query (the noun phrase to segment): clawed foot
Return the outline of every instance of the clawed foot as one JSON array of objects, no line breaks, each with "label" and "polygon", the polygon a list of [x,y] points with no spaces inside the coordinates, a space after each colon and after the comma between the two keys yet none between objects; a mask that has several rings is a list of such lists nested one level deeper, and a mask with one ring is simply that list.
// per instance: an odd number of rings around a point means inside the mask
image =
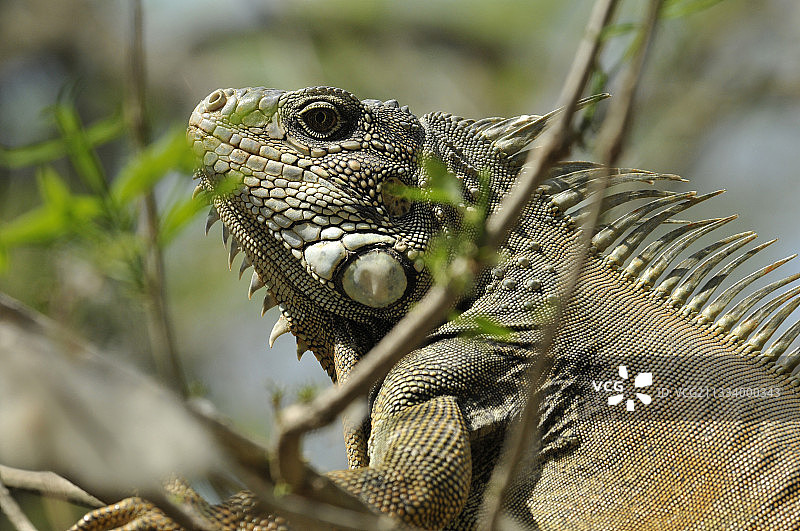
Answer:
[{"label": "clawed foot", "polygon": [[[284,518],[273,515],[260,515],[255,510],[255,500],[250,492],[242,491],[232,496],[223,503],[216,505],[210,505],[185,483],[176,481],[167,486],[167,491],[178,499],[189,518],[195,517],[206,523],[208,529],[218,529],[222,531],[289,531],[290,527]],[[152,503],[138,497],[131,497],[114,504],[92,511],[67,531],[176,531],[185,529]]]},{"label": "clawed foot", "polygon": [[87,514],[68,531],[175,531],[183,529],[151,503],[141,498],[131,497],[114,504],[97,509]]}]

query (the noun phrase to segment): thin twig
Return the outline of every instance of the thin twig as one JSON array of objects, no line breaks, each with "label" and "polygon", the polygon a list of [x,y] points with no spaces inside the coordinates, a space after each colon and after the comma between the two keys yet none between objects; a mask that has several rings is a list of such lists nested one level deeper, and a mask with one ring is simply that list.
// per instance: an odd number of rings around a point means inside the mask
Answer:
[{"label": "thin twig", "polygon": [[328,389],[307,405],[291,405],[281,413],[281,430],[278,438],[276,463],[280,477],[294,489],[303,490],[310,488],[303,473],[304,468],[300,448],[300,440],[305,433],[330,423],[355,399],[366,394],[376,380],[381,378],[406,354],[421,343],[426,333],[441,321],[452,302],[459,294],[445,286],[438,285],[433,287],[412,312],[403,318],[354,368],[350,374],[346,384]]},{"label": "thin twig", "polygon": [[[535,389],[540,376],[548,373],[552,364],[550,349],[561,319],[565,301],[569,298],[576,284],[578,275],[582,267],[582,258],[588,245],[584,242],[583,248],[577,253],[579,261],[571,267],[571,274],[566,283],[562,303],[557,305],[557,311],[555,320],[544,328],[542,340],[539,345],[539,356],[528,372],[528,380],[531,384],[531,392],[522,412],[520,421],[510,429],[499,463],[494,470],[484,498],[484,528],[497,529],[502,511],[502,504],[520,462],[533,441],[539,440],[538,421],[540,398]],[[573,108],[584,89],[590,75],[600,48],[602,30],[610,21],[617,4],[617,0],[598,0],[595,4],[586,27],[585,33],[577,52],[559,98],[560,104]],[[565,112],[559,119],[552,137],[548,138],[547,146],[551,144],[553,150],[565,141],[557,136],[567,134],[571,112]],[[542,157],[534,152],[529,155],[526,166],[536,167]],[[588,221],[593,224],[599,210],[600,200],[594,202]],[[590,226],[583,234],[591,234]]]},{"label": "thin twig", "polygon": [[[236,431],[206,402],[193,401],[190,405],[190,410],[199,421],[203,423],[227,455],[245,470],[259,478],[260,484],[267,491],[271,492],[276,486],[272,470],[269,450]],[[371,510],[358,498],[340,488],[329,479],[303,463],[303,473],[308,482],[316,486],[313,492],[307,493],[310,499],[347,510],[372,515]]]},{"label": "thin twig", "polygon": [[63,500],[75,504],[93,508],[97,508],[105,505],[102,501],[81,489],[66,479],[52,472],[24,470],[0,465],[0,481],[10,488],[31,491],[47,497]]},{"label": "thin twig", "polygon": [[172,499],[163,491],[154,491],[143,494],[151,503],[157,507],[170,519],[179,525],[184,529],[189,529],[199,531],[214,531],[219,529],[213,523],[207,520],[200,514],[187,505],[184,505]]},{"label": "thin twig", "polygon": [[[144,260],[143,282],[147,300],[146,315],[152,355],[160,378],[174,390],[184,397],[188,396],[188,389],[179,355],[175,344],[173,328],[168,310],[163,253],[159,241],[159,222],[157,204],[154,192],[150,190],[145,196],[142,204],[143,216],[141,229],[146,245]],[[150,132],[146,114],[146,76],[143,37],[143,13],[141,0],[132,0],[132,27],[130,57],[130,101],[127,107],[134,145],[137,151],[143,150],[150,140]]]},{"label": "thin twig", "polygon": [[[504,237],[508,230],[498,231],[494,226],[501,224],[510,228],[516,223],[522,211],[528,203],[531,195],[541,183],[547,174],[546,170],[566,154],[572,140],[568,136],[570,123],[576,104],[588,81],[601,41],[601,33],[612,14],[619,0],[598,0],[594,6],[582,40],[577,51],[558,100],[558,107],[563,107],[564,111],[557,116],[554,125],[545,134],[540,150],[532,150],[517,180],[517,185],[504,201],[498,213],[487,221],[487,232]],[[499,243],[489,239],[487,243],[496,247]]]},{"label": "thin twig", "polygon": [[398,528],[398,522],[385,515],[376,514],[370,511],[355,510],[323,502],[305,495],[290,493],[279,497],[274,494],[274,490],[265,483],[259,475],[244,467],[235,466],[236,475],[255,496],[260,510],[265,514],[278,514],[287,518],[297,528],[312,530],[326,530],[333,529],[390,531]]},{"label": "thin twig", "polygon": [[33,525],[10,494],[8,490],[0,480],[0,510],[6,516],[17,531],[37,531]]},{"label": "thin twig", "polygon": [[[599,135],[598,146],[601,161],[608,167],[614,167],[622,149],[624,136],[630,123],[634,94],[644,63],[645,55],[653,36],[662,0],[653,0],[639,36],[639,46],[623,77],[619,97],[615,99]],[[490,483],[486,499],[488,528],[497,529],[505,493],[527,448],[538,434],[538,414],[541,402],[541,394],[532,388],[532,394],[523,412],[521,421],[517,424],[509,436],[506,449]],[[581,228],[581,237],[575,262],[566,279],[564,301],[568,301],[576,286],[591,243],[592,234],[598,218],[607,181],[606,175],[590,183],[589,196],[595,198],[589,207],[588,214]],[[549,351],[561,321],[565,307],[564,303],[559,306],[555,321],[545,329],[541,347],[542,353],[530,373],[532,385],[552,367],[552,356]]]},{"label": "thin twig", "polygon": [[607,118],[598,136],[597,149],[601,161],[611,167],[615,166],[622,151],[624,140],[631,124],[634,109],[633,102],[636,90],[640,80],[647,53],[653,41],[660,11],[664,0],[651,0],[644,24],[638,35],[635,53],[624,73],[619,89],[612,100]]},{"label": "thin twig", "polygon": [[321,475],[303,463],[302,470],[308,484],[313,485],[313,489],[279,496],[275,494],[276,486],[271,469],[269,450],[234,430],[206,401],[194,401],[189,404],[189,409],[198,420],[203,423],[232,461],[229,472],[245,483],[259,504],[262,514],[279,514],[290,519],[293,525],[307,529],[377,529],[386,530],[395,528],[395,522],[384,516],[377,515],[361,500],[337,486],[330,479]]}]

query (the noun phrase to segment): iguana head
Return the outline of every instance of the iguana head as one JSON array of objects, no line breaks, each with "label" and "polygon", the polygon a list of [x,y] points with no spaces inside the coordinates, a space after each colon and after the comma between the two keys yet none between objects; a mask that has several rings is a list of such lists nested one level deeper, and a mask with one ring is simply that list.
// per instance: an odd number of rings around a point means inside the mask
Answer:
[{"label": "iguana head", "polygon": [[418,161],[426,135],[418,118],[393,101],[360,100],[345,90],[323,87],[292,91],[258,88],[216,90],[199,103],[192,114],[187,134],[201,163],[196,175],[203,189],[210,192],[216,212],[232,236],[231,257],[241,248],[246,254],[244,267],[252,262],[255,272],[251,289],[266,285],[268,292],[264,307],[279,304],[283,316],[270,338],[288,330],[297,335],[300,349],[310,348],[334,378],[332,353],[336,335],[355,328],[367,344],[381,336],[431,285],[419,255],[436,229],[436,218],[425,204],[410,202],[390,193],[388,183],[417,186],[422,176]]}]

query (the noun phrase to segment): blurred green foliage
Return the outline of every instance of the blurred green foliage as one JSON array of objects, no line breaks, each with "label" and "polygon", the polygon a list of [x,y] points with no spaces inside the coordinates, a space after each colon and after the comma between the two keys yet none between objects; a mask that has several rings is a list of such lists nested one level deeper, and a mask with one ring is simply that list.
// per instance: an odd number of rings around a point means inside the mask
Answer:
[{"label": "blurred green foliage", "polygon": [[[32,145],[16,148],[7,148],[0,145],[0,166],[12,169],[41,165],[62,157],[67,154],[67,145],[63,138],[40,142]],[[120,115],[115,115],[99,121],[85,128],[83,132],[86,142],[91,146],[101,145],[116,139],[124,133],[125,124]]]},{"label": "blurred green foliage", "polygon": [[[75,249],[93,262],[105,274],[139,288],[144,284],[142,264],[148,242],[143,241],[138,229],[142,198],[171,172],[191,172],[192,156],[186,144],[184,127],[174,127],[140,152],[131,154],[128,160],[114,176],[109,179],[97,153],[97,148],[116,139],[124,132],[123,121],[118,117],[107,118],[87,128],[82,123],[73,103],[61,101],[51,109],[60,134],[59,138],[4,151],[0,157],[0,165],[11,167],[35,166],[40,204],[4,224],[0,229],[0,272],[7,268],[9,252],[20,246],[52,246],[69,241],[77,245]],[[166,246],[204,205],[200,200],[184,198],[170,201],[162,210],[157,245]],[[79,182],[74,186],[53,167],[52,163],[63,157],[68,159]]]}]

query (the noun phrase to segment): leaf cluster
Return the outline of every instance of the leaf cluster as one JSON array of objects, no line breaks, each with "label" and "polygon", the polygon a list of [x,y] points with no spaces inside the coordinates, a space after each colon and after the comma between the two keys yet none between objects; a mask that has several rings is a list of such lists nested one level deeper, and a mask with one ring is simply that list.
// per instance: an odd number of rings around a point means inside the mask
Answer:
[{"label": "leaf cluster", "polygon": [[[98,154],[98,149],[118,140],[126,130],[122,116],[116,114],[85,127],[73,102],[61,101],[52,107],[51,112],[59,133],[58,138],[14,149],[0,148],[0,165],[10,169],[34,167],[38,191],[39,205],[0,225],[0,273],[9,266],[10,252],[16,248],[28,246],[54,246],[66,243],[76,244],[84,258],[89,259],[107,275],[138,287],[143,286],[143,267],[146,245],[137,231],[141,221],[140,206],[142,199],[170,174],[191,172],[192,156],[187,146],[183,127],[174,127],[142,150],[129,156],[127,162],[110,177]],[[202,201],[189,199],[182,183],[165,195],[169,198],[162,210],[158,226],[157,244],[162,247],[168,244],[194,216],[202,206]],[[55,164],[66,157],[75,178],[58,171]]]}]

